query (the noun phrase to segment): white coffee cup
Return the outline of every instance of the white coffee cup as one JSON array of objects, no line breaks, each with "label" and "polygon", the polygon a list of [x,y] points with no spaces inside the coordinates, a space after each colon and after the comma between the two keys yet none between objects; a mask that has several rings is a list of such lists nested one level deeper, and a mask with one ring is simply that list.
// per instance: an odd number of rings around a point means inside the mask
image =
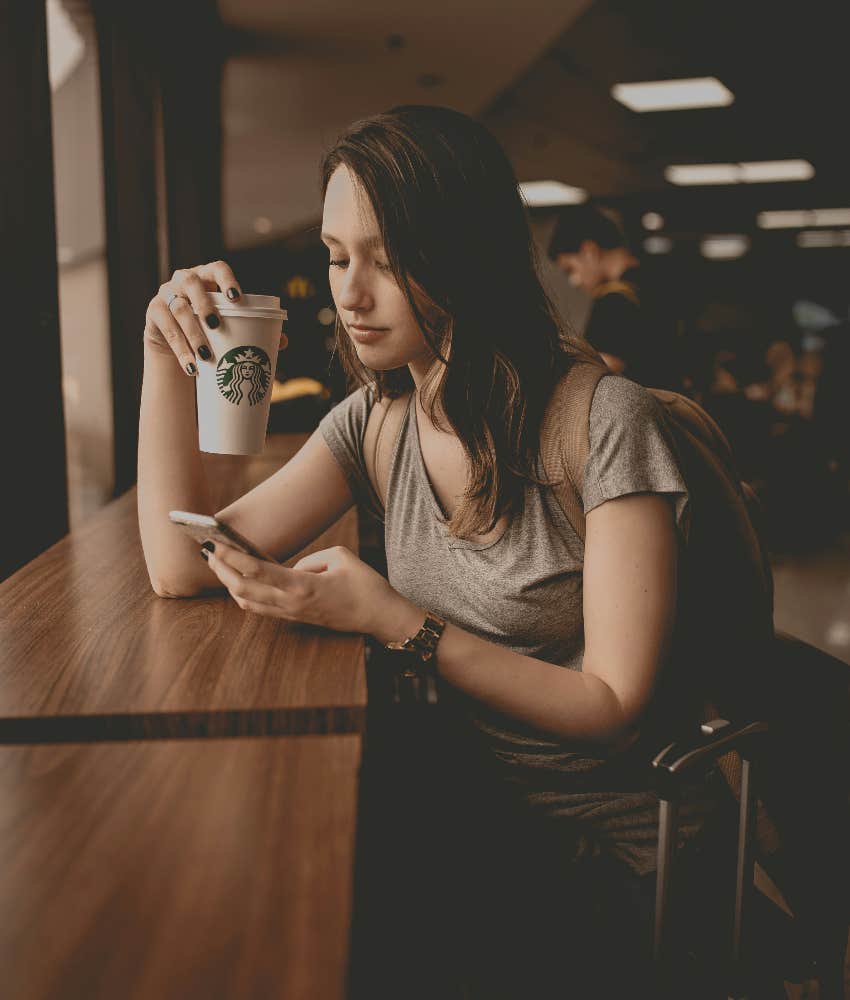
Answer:
[{"label": "white coffee cup", "polygon": [[209,293],[221,320],[218,329],[210,329],[202,322],[205,335],[214,355],[208,362],[198,358],[196,388],[199,447],[201,451],[222,454],[261,454],[264,449],[274,378],[283,322],[288,313],[280,308],[280,300],[277,296],[243,294],[233,303],[222,293]]}]

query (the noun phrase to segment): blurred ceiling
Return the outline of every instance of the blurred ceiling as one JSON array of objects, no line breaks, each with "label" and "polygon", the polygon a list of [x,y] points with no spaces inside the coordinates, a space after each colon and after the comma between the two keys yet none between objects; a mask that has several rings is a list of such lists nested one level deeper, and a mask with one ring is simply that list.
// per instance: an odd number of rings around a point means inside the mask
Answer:
[{"label": "blurred ceiling", "polygon": [[[793,5],[744,0],[527,0],[522,4],[493,4],[491,0],[434,0],[423,8],[402,7],[387,0],[363,0],[356,7],[341,0],[318,0],[295,7],[270,0],[218,0],[229,51],[224,88],[224,188],[226,243],[232,249],[281,238],[319,220],[318,170],[321,154],[351,120],[399,103],[444,103],[481,118],[505,145],[520,180],[558,179],[610,200],[630,199],[674,216],[679,228],[752,229],[759,210],[850,206],[850,155],[843,136],[848,109],[846,59],[850,6],[844,0]],[[715,75],[736,95],[730,107],[637,114],[609,96],[614,83]],[[756,161],[806,158],[817,171],[810,181],[677,189],[663,178],[667,164]],[[257,218],[269,220],[262,235],[254,229]]]}]

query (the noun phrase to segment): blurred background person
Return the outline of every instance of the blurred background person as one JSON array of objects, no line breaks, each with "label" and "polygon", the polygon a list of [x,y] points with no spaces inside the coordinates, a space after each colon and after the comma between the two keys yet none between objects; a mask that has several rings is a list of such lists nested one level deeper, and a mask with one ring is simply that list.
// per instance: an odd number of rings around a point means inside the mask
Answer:
[{"label": "blurred background person", "polygon": [[643,287],[640,262],[630,248],[623,230],[610,214],[593,205],[578,205],[560,211],[548,248],[549,257],[568,277],[572,285],[583,290],[593,300],[583,336],[601,355],[611,371],[650,387],[679,388],[673,351],[673,341],[661,312]]}]

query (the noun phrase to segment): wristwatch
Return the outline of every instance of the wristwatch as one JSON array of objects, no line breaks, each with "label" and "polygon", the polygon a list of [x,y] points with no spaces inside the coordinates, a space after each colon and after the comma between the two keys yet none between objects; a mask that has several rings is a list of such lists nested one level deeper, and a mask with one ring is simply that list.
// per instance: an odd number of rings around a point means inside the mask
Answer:
[{"label": "wristwatch", "polygon": [[428,612],[423,625],[415,635],[400,641],[392,641],[384,644],[385,648],[391,650],[406,651],[412,654],[408,663],[402,671],[402,675],[406,677],[418,677],[422,675],[424,667],[433,667],[432,660],[439,640],[445,627],[446,621],[438,615]]}]

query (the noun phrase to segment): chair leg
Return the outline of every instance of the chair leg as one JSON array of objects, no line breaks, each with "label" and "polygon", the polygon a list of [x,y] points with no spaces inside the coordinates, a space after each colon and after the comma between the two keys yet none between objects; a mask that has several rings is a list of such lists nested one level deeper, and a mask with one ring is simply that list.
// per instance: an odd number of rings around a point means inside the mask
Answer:
[{"label": "chair leg", "polygon": [[666,947],[665,932],[667,924],[673,861],[675,856],[676,838],[678,822],[678,801],[660,798],[655,915],[653,957],[659,972],[666,956]]},{"label": "chair leg", "polygon": [[755,798],[753,792],[753,762],[742,755],[742,765],[739,818],[734,919],[731,954],[732,989],[730,993],[730,1000],[739,1000],[747,995],[744,966],[744,947],[746,924],[750,911],[750,904],[754,887],[754,847],[753,834],[755,818]]}]

